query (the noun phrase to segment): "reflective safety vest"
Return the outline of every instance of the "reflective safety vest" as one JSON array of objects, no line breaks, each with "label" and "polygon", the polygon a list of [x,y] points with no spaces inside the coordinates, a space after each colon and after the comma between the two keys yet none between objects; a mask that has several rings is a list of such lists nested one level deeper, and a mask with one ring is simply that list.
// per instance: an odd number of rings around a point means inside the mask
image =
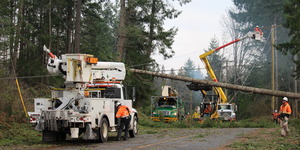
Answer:
[{"label": "reflective safety vest", "polygon": [[272,113],[273,117],[273,119],[279,119],[277,118],[281,115],[278,113]]},{"label": "reflective safety vest", "polygon": [[211,113],[212,111],[210,106],[207,106],[204,110],[203,114],[204,113]]},{"label": "reflective safety vest", "polygon": [[291,115],[292,111],[290,105],[286,102],[285,106],[283,103],[280,107],[280,109],[279,113],[282,113]]},{"label": "reflective safety vest", "polygon": [[122,105],[118,107],[118,111],[116,115],[117,118],[124,118],[128,116],[129,116],[129,108],[127,106],[123,105]]},{"label": "reflective safety vest", "polygon": [[192,118],[200,118],[200,114],[198,112],[194,112]]}]

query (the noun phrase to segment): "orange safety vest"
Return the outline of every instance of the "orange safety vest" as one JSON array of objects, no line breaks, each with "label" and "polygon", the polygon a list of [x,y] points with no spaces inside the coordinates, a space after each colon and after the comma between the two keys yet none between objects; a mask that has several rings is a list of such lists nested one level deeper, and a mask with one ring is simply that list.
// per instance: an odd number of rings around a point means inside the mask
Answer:
[{"label": "orange safety vest", "polygon": [[119,117],[123,118],[129,116],[129,108],[127,106],[123,105],[121,105],[120,107],[119,105],[118,111],[116,115],[117,118],[121,118]]},{"label": "orange safety vest", "polygon": [[285,106],[283,103],[280,107],[280,109],[279,113],[289,114],[289,116],[292,112],[290,105],[286,102]]},{"label": "orange safety vest", "polygon": [[278,113],[272,113],[273,117],[273,119],[278,119],[278,118],[280,114]]},{"label": "orange safety vest", "polygon": [[212,110],[211,110],[210,106],[207,106],[204,111],[203,113],[211,113]]}]

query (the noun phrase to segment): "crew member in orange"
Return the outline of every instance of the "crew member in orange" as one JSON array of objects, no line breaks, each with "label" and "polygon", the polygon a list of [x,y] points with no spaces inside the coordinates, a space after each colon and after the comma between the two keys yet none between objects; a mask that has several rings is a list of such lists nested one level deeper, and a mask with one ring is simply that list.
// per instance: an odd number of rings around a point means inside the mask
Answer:
[{"label": "crew member in orange", "polygon": [[278,110],[275,110],[273,114],[272,112],[273,117],[273,121],[274,120],[277,125],[278,123],[278,119],[280,114],[276,111]]},{"label": "crew member in orange", "polygon": [[116,116],[116,118],[120,118],[121,119],[120,124],[118,131],[117,140],[120,141],[121,139],[122,132],[125,126],[125,131],[124,140],[127,140],[128,138],[129,126],[131,118],[130,115],[130,111],[128,107],[124,105],[120,105],[122,104],[119,102],[117,102],[116,105],[118,109]]},{"label": "crew member in orange", "polygon": [[205,117],[209,117],[212,111],[211,106],[209,103],[207,106],[206,104],[206,107],[203,112],[204,116]]},{"label": "crew member in orange", "polygon": [[254,32],[258,32],[260,35],[261,37],[263,33],[261,30],[257,25],[254,30],[256,31]]},{"label": "crew member in orange", "polygon": [[288,132],[289,132],[288,125],[288,120],[292,112],[291,108],[288,102],[288,98],[286,97],[283,98],[283,103],[280,107],[280,109],[279,114],[280,114],[279,118],[280,118],[279,120],[281,128],[281,135],[283,136],[287,136]]}]

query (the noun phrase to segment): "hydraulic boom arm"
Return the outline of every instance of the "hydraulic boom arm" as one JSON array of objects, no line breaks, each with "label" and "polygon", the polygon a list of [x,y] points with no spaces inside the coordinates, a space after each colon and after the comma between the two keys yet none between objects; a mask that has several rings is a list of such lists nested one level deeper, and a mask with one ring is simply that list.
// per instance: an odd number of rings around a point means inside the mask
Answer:
[{"label": "hydraulic boom arm", "polygon": [[[262,41],[262,34],[261,30],[257,27],[256,26],[255,32],[248,32],[244,37],[240,38],[237,39],[219,47],[215,49],[209,51],[199,56],[202,61],[205,65],[205,67],[207,71],[210,76],[210,77],[214,82],[218,82],[217,78],[207,58],[207,56],[208,56],[221,49],[226,47],[230,45],[238,42],[247,38],[253,38],[253,39]],[[221,103],[227,103],[227,98],[221,87],[214,87],[214,90],[216,94],[218,94],[221,100]]]}]

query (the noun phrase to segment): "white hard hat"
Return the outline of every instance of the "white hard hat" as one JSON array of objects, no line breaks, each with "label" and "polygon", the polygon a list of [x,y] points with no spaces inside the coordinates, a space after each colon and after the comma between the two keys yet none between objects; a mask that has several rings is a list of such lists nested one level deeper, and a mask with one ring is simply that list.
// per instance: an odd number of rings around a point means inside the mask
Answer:
[{"label": "white hard hat", "polygon": [[277,110],[275,110],[275,113],[277,113]]},{"label": "white hard hat", "polygon": [[117,101],[116,106],[120,106],[121,104],[122,103],[118,102]]},{"label": "white hard hat", "polygon": [[286,97],[283,98],[284,101],[288,101],[288,98]]}]

